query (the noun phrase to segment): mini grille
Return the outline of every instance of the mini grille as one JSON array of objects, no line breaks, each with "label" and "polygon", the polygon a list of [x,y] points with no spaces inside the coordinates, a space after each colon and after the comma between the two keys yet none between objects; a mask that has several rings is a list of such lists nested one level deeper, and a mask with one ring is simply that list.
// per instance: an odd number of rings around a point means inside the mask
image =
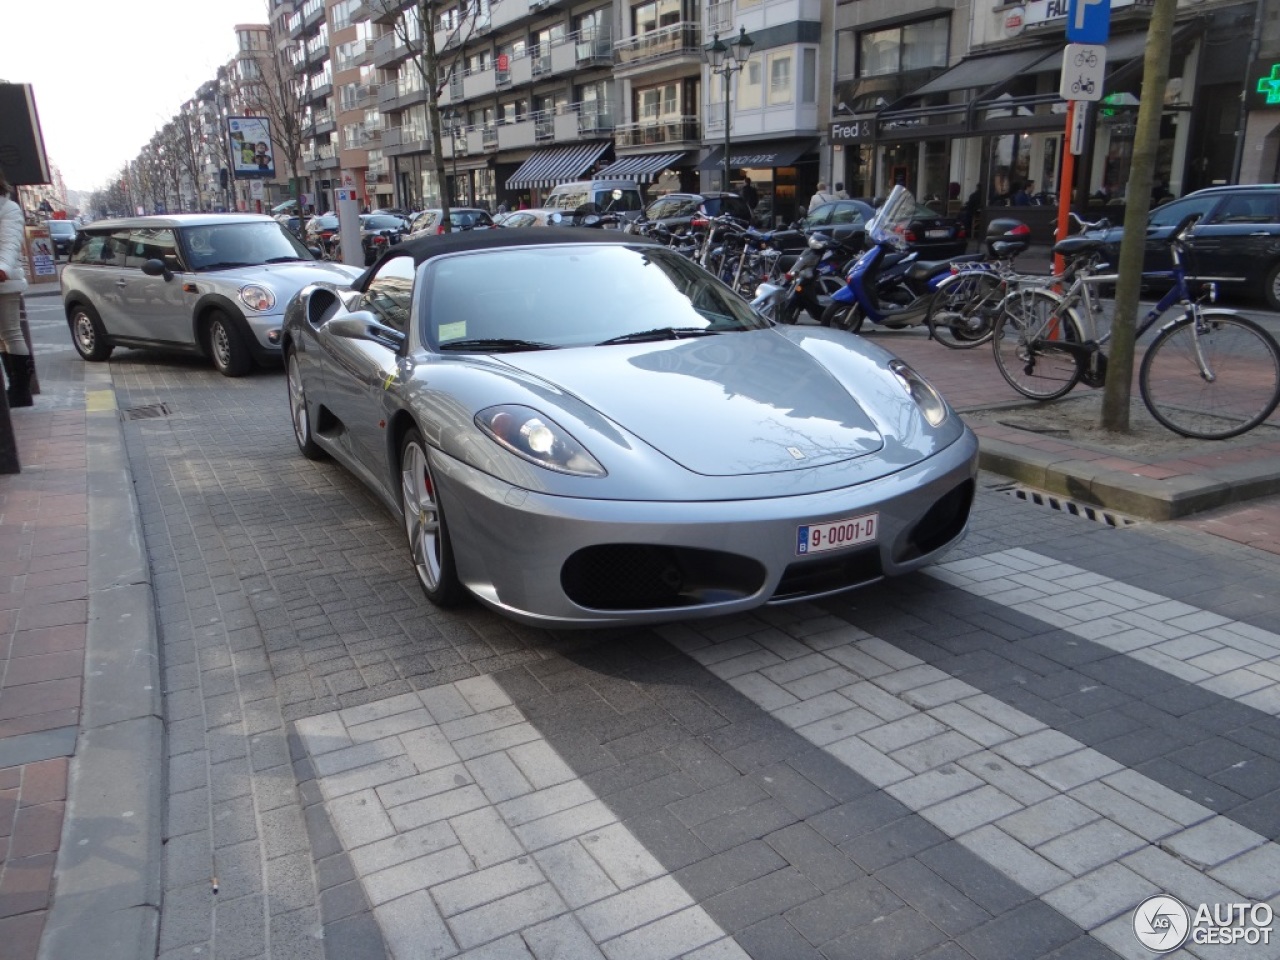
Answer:
[{"label": "mini grille", "polygon": [[171,412],[166,403],[157,403],[129,408],[121,411],[121,419],[126,420],[135,420],[157,418],[169,416]]},{"label": "mini grille", "polygon": [[997,491],[1038,506],[1043,506],[1118,528],[1140,524],[1141,520],[1099,507],[1074,501],[1013,483],[994,487]]}]

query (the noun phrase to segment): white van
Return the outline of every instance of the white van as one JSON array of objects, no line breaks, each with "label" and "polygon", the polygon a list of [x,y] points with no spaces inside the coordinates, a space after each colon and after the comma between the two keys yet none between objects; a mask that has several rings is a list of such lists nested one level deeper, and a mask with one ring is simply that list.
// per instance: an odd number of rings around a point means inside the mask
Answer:
[{"label": "white van", "polygon": [[[637,219],[645,207],[638,183],[633,180],[598,179],[565,183],[555,187],[546,198],[543,206],[571,213],[585,205],[592,204],[601,212],[621,213],[626,219]],[[621,190],[621,196],[615,199],[612,193],[616,190]]]}]

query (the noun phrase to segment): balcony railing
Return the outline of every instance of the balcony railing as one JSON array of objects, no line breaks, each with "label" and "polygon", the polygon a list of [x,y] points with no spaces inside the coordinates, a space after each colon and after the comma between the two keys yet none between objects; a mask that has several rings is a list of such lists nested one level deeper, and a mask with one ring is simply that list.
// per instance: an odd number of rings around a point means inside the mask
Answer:
[{"label": "balcony railing", "polygon": [[616,146],[627,147],[695,142],[702,140],[698,117],[687,116],[655,121],[647,121],[617,125],[614,130],[614,135]]},{"label": "balcony railing", "polygon": [[574,38],[576,64],[580,66],[596,64],[608,64],[613,62],[613,47],[611,34],[607,31],[597,31],[593,29],[579,32]]},{"label": "balcony railing", "polygon": [[633,37],[615,44],[614,51],[619,64],[627,65],[644,63],[676,56],[701,56],[702,36],[701,24],[684,22]]}]

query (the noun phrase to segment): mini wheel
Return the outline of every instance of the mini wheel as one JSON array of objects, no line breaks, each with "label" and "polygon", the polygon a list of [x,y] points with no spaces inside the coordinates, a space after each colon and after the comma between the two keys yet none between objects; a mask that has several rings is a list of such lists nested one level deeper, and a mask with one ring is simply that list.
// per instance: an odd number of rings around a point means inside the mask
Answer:
[{"label": "mini wheel", "polygon": [[70,309],[68,320],[75,349],[84,360],[92,362],[100,362],[108,359],[114,348],[109,342],[97,311],[91,305],[78,303]]},{"label": "mini wheel", "polygon": [[253,359],[240,330],[223,311],[214,311],[210,316],[206,337],[207,348],[214,365],[219,372],[228,377],[239,377],[248,373],[253,364]]}]

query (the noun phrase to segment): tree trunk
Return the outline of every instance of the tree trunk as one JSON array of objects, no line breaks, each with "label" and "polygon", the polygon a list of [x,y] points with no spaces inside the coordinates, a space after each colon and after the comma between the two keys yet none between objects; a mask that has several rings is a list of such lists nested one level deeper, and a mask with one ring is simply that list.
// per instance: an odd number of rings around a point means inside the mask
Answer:
[{"label": "tree trunk", "polygon": [[1126,196],[1125,224],[1119,260],[1115,307],[1100,425],[1109,431],[1128,432],[1131,392],[1135,355],[1135,331],[1145,249],[1146,232],[1165,90],[1168,78],[1171,38],[1176,10],[1176,0],[1154,0],[1144,64],[1144,70],[1130,175]]}]

